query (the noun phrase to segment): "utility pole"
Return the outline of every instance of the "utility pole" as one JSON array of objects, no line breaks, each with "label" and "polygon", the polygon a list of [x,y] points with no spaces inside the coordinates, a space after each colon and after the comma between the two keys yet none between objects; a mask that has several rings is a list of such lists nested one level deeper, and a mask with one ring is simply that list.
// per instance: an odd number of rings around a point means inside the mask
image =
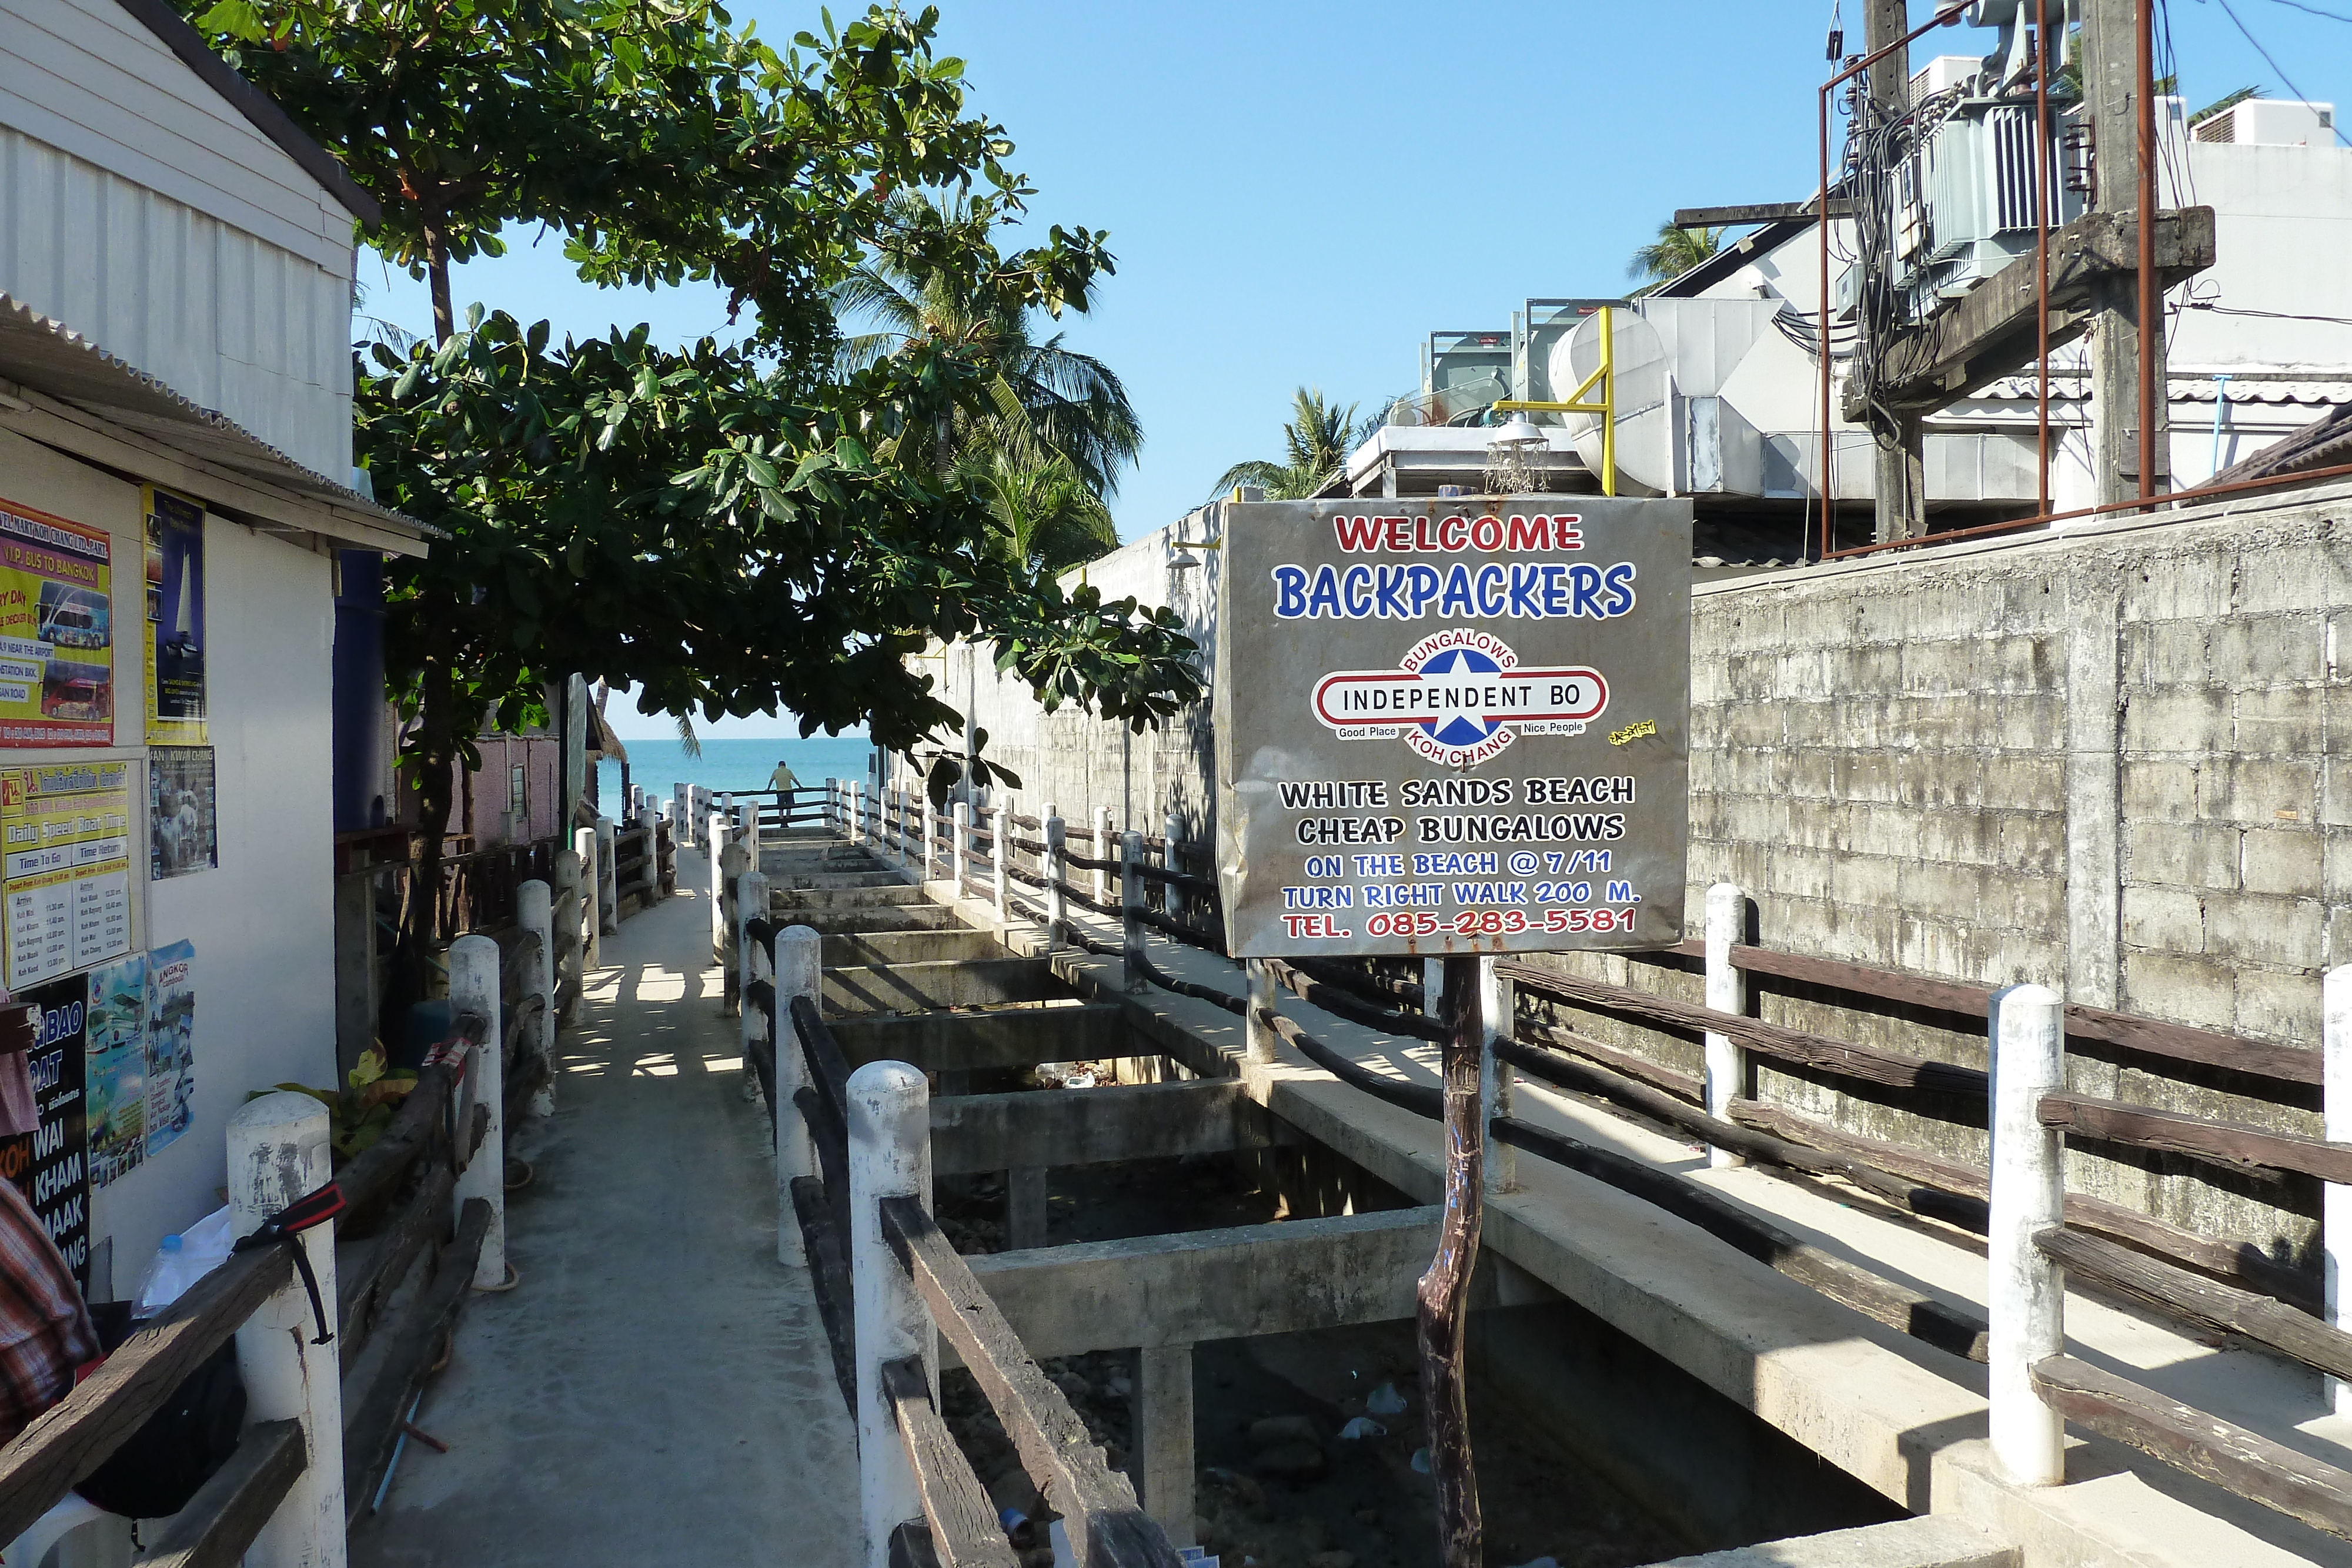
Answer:
[{"label": "utility pole", "polygon": [[[2126,501],[2169,489],[2169,432],[2163,369],[2162,296],[2154,280],[2124,274],[2101,285],[2100,308],[2089,334],[2095,500],[2102,505]],[[2142,13],[2154,0],[2083,0],[2083,81],[2092,125],[2095,209],[2115,214],[2137,212],[2151,183],[2142,160],[2142,137],[2153,142],[2154,106],[2143,84],[2152,88],[2152,63],[2142,57],[2148,47]],[[2153,320],[2149,345],[2156,358],[2153,397],[2144,397],[2140,325],[2144,303]]]},{"label": "utility pole", "polygon": [[[1868,415],[1874,441],[1874,538],[1879,541],[1916,537],[1926,532],[1923,421],[1918,413],[1886,414],[1874,410]],[[1906,111],[1909,88],[1908,49],[1895,48],[1868,68],[1864,80],[1872,120],[1884,126]],[[1908,32],[1907,0],[1866,0],[1866,50],[1873,53],[1894,45]],[[1892,215],[1882,209],[1865,211],[1856,208],[1856,221],[1885,225]],[[1890,280],[1881,277],[1864,279],[1864,288],[1884,295]],[[1864,331],[1870,330],[1874,302],[1865,298],[1862,311]],[[1891,245],[1880,247],[1880,255],[1891,255]]]}]

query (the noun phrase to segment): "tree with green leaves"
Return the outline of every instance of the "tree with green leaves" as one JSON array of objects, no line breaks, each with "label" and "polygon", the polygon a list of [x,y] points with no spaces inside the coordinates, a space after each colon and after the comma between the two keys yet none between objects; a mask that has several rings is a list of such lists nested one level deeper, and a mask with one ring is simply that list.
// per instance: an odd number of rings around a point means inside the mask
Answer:
[{"label": "tree with green leaves", "polygon": [[[971,279],[941,262],[956,251],[946,236],[982,235],[989,228],[966,201],[919,191],[901,191],[887,203],[887,222],[871,254],[832,290],[836,316],[867,329],[845,337],[841,348],[843,368],[854,371],[919,342],[956,344],[977,353],[995,377],[987,403],[959,412],[943,432],[941,458],[950,463],[1006,446],[1041,468],[1048,456],[1061,456],[1098,498],[1115,494],[1119,470],[1136,458],[1141,444],[1140,425],[1120,379],[1099,360],[1067,348],[1060,332],[1039,340],[1035,308],[998,290],[973,287]],[[1091,286],[1066,303],[1081,311],[1091,303]]]},{"label": "tree with green leaves", "polygon": [[1719,252],[1724,231],[1719,228],[1684,228],[1670,220],[1660,225],[1654,241],[1636,249],[1628,266],[1628,277],[1645,281],[1639,292],[1644,293],[1685,273]]},{"label": "tree with green leaves", "polygon": [[[386,661],[423,818],[422,885],[436,885],[454,767],[476,765],[475,737],[543,720],[545,693],[574,672],[641,686],[646,707],[709,717],[790,709],[808,732],[867,724],[877,744],[904,751],[962,721],[908,659],[932,640],[980,639],[1050,707],[1074,702],[1141,729],[1199,695],[1191,646],[1169,613],[1060,587],[1051,569],[995,543],[1002,529],[984,494],[931,459],[936,431],[993,406],[1000,369],[981,344],[929,337],[856,369],[841,365],[834,292],[885,248],[1007,319],[1078,308],[1111,263],[1099,233],[1051,228],[1042,244],[1007,254],[995,242],[1031,191],[1003,162],[1013,151],[1001,127],[966,110],[961,62],[932,54],[936,13],[881,9],[777,51],[709,0],[221,0],[197,19],[237,65],[329,147],[385,210],[369,240],[432,284],[436,340],[371,348],[355,391],[357,451],[382,500],[447,534],[391,571]],[[454,310],[449,265],[498,250],[515,224],[553,229],[583,277],[604,284],[718,283],[750,318],[740,343],[656,344],[645,328],[562,345],[501,310]],[[957,222],[911,225],[891,216],[893,193],[950,193]],[[934,765],[933,794],[1003,771],[954,754]],[[430,898],[412,901],[411,962],[435,937]]]},{"label": "tree with green leaves", "polygon": [[1213,492],[1220,495],[1244,485],[1261,487],[1268,499],[1300,499],[1314,496],[1342,471],[1349,455],[1378,428],[1378,416],[1357,420],[1357,404],[1339,406],[1327,401],[1320,390],[1299,386],[1294,393],[1293,417],[1283,425],[1285,454],[1283,461],[1251,460],[1234,465],[1217,479]]},{"label": "tree with green leaves", "polygon": [[989,547],[1013,562],[1038,571],[1058,571],[1098,559],[1118,546],[1116,528],[1108,507],[1069,460],[1060,454],[1014,445],[991,444],[966,455],[958,465],[959,476],[984,502],[994,528]]}]

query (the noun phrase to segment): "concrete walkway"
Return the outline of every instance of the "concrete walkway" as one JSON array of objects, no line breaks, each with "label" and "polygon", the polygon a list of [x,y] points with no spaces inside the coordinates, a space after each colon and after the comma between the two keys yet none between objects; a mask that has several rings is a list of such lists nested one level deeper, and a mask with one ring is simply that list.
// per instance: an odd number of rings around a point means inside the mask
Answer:
[{"label": "concrete walkway", "polygon": [[517,1290],[472,1298],[449,1366],[429,1386],[417,1425],[452,1446],[446,1457],[410,1443],[381,1513],[351,1533],[356,1568],[576,1568],[604,1564],[845,1568],[858,1557],[855,1435],[832,1375],[824,1334],[805,1280],[776,1263],[773,1176],[762,1109],[744,1101],[737,1020],[719,1016],[718,971],[708,961],[707,865],[682,852],[677,895],[625,923],[589,977],[579,1026],[560,1038],[554,1120],[510,1129],[536,1179],[509,1198],[509,1255],[520,1275]]}]

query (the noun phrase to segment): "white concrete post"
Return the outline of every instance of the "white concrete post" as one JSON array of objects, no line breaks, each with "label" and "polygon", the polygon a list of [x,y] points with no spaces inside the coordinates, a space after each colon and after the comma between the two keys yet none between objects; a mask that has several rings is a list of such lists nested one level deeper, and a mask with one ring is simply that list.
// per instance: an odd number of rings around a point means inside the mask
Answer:
[{"label": "white concrete post", "polygon": [[866,841],[868,834],[866,805],[866,789],[865,782],[861,780],[852,784],[853,823],[851,836],[853,842],[863,843]]},{"label": "white concrete post", "polygon": [[1144,1509],[1165,1532],[1171,1546],[1195,1545],[1195,1427],[1193,1396],[1193,1346],[1187,1343],[1141,1349],[1133,1416],[1135,1445],[1139,1455]]},{"label": "white concrete post", "polygon": [[[457,1014],[473,1014],[484,1019],[480,1040],[465,1069],[473,1086],[473,1102],[489,1112],[483,1142],[457,1180],[454,1198],[460,1211],[471,1197],[487,1199],[492,1217],[475,1270],[474,1283],[488,1289],[502,1284],[506,1275],[504,1239],[503,1041],[501,1036],[500,953],[496,940],[480,933],[457,936],[449,948],[450,1000]],[[461,1148],[471,1129],[457,1128]]]},{"label": "white concrete post", "polygon": [[766,916],[768,902],[767,879],[757,870],[746,870],[739,879],[734,920],[737,969],[739,977],[739,1043],[747,1078],[751,1073],[751,1061],[752,1042],[767,1028],[764,1014],[750,1001],[749,987],[761,977],[761,970],[772,958],[772,951],[752,937],[751,924]]},{"label": "white concrete post", "polygon": [[600,910],[601,899],[600,847],[595,829],[583,826],[573,831],[573,851],[580,863],[581,908],[584,966],[601,967],[601,938],[604,928]]},{"label": "white concrete post", "polygon": [[964,884],[971,873],[971,809],[967,801],[954,802],[952,810],[950,878],[954,884],[953,899],[960,900],[965,895]]},{"label": "white concrete post", "polygon": [[[1704,900],[1705,1002],[1711,1010],[1744,1016],[1748,1003],[1746,973],[1733,966],[1730,950],[1745,937],[1747,896],[1743,889],[1727,882],[1711,884]],[[1747,1065],[1745,1051],[1722,1033],[1707,1030],[1704,1035],[1706,1110],[1714,1117],[1728,1121],[1731,1100],[1745,1093]],[[1745,1158],[1722,1148],[1709,1148],[1709,1166],[1722,1169],[1746,1165]]]},{"label": "white concrete post", "polygon": [[619,894],[615,849],[615,823],[612,818],[599,816],[594,826],[598,870],[600,930],[604,935],[617,934],[619,922]]},{"label": "white concrete post", "polygon": [[722,860],[725,848],[732,840],[732,827],[725,816],[714,810],[710,818],[706,850],[709,877],[709,920],[713,962],[719,961],[731,937],[722,910],[725,890]]},{"label": "white concrete post", "polygon": [[1145,956],[1144,924],[1140,916],[1143,906],[1142,880],[1134,868],[1141,863],[1143,852],[1142,835],[1131,830],[1121,836],[1119,852],[1121,870],[1122,955],[1124,988],[1130,994],[1144,991],[1149,985],[1142,967]]},{"label": "white concrete post", "polygon": [[585,953],[582,936],[583,889],[584,880],[581,858],[575,850],[562,850],[554,856],[554,925],[556,946],[553,961],[559,987],[568,989],[576,1002],[583,988]]},{"label": "white concrete post", "polygon": [[1444,973],[1443,960],[1438,958],[1423,958],[1423,1010],[1424,1017],[1433,1021],[1441,1021],[1444,1016],[1443,1004]]},{"label": "white concrete post", "polygon": [[1044,869],[1046,885],[1045,890],[1049,946],[1059,944],[1068,924],[1067,903],[1065,889],[1067,869],[1065,854],[1065,823],[1050,801],[1045,808],[1044,841],[1046,847]]},{"label": "white concrete post", "polygon": [[1488,1189],[1498,1194],[1519,1191],[1516,1170],[1516,1146],[1497,1141],[1491,1128],[1496,1118],[1513,1115],[1515,1076],[1513,1069],[1496,1054],[1496,1044],[1512,1038],[1515,1006],[1511,983],[1499,975],[1496,958],[1483,956],[1479,961],[1479,1004],[1482,1035],[1481,1065],[1481,1124],[1484,1133],[1484,1156]]},{"label": "white concrete post", "polygon": [[552,891],[546,882],[527,880],[517,890],[518,923],[523,937],[518,967],[521,999],[527,1003],[535,997],[541,1001],[535,1012],[528,1013],[523,1040],[518,1042],[522,1054],[547,1064],[551,1082],[534,1091],[530,1106],[534,1114],[542,1117],[552,1115],[551,1080],[555,1024],[554,1012]]},{"label": "white concrete post", "polygon": [[674,831],[681,847],[692,841],[690,825],[690,787],[681,782],[674,783],[672,818]]},{"label": "white concrete post", "polygon": [[[1112,813],[1106,805],[1096,809],[1094,822],[1093,859],[1106,862],[1117,859],[1117,842],[1112,834]],[[1109,873],[1098,865],[1093,872],[1093,895],[1097,903],[1108,904],[1111,895]]]},{"label": "white concrete post", "polygon": [[[2352,965],[2330,968],[2323,977],[2323,1135],[2332,1142],[2352,1141]],[[2323,1263],[2326,1320],[2336,1328],[2352,1332],[2352,1291],[2346,1289],[2345,1270],[2352,1262],[2352,1187],[2328,1182],[2323,1186]],[[2352,1383],[2327,1377],[2329,1406],[2338,1415],[2352,1414]]]},{"label": "white concrete post", "polygon": [[778,1260],[791,1266],[804,1266],[807,1259],[791,1194],[791,1182],[797,1177],[820,1174],[806,1124],[794,1099],[798,1090],[812,1083],[789,1004],[800,996],[822,1006],[822,936],[810,926],[795,925],[778,934],[773,953],[778,1011],[776,1042],[776,1165],[779,1207]]},{"label": "white concrete post", "polygon": [[[1163,827],[1163,847],[1162,863],[1166,870],[1181,872],[1186,869],[1179,863],[1179,841],[1183,825],[1181,815],[1172,810],[1166,816]],[[1181,921],[1186,918],[1187,905],[1184,893],[1172,882],[1165,886],[1166,908],[1171,916]]]},{"label": "white concrete post", "polygon": [[938,1396],[937,1333],[913,1281],[883,1236],[878,1205],[886,1197],[913,1197],[929,1210],[931,1187],[928,1092],[924,1073],[903,1062],[883,1061],[862,1066],[849,1078],[847,1120],[860,1501],[864,1532],[864,1568],[888,1568],[890,1534],[902,1521],[921,1516],[922,1502],[880,1375],[884,1364],[919,1355],[935,1400]]},{"label": "white concrete post", "polygon": [[[308,1462],[243,1559],[252,1568],[341,1568],[347,1561],[339,1342],[320,1345],[308,1294],[298,1276],[260,1306],[236,1333],[237,1362],[246,1390],[248,1422],[299,1418],[304,1436]],[[331,1123],[324,1104],[307,1094],[279,1090],[248,1102],[232,1113],[227,1132],[227,1180],[233,1228],[240,1237],[331,1178]],[[299,1239],[319,1286],[330,1333],[339,1333],[333,1225],[330,1222],[304,1231]]]},{"label": "white concrete post", "polygon": [[722,986],[722,1016],[733,1016],[740,1006],[743,976],[738,962],[737,943],[738,911],[742,903],[740,894],[742,879],[751,872],[749,852],[739,840],[730,838],[719,852],[720,897],[714,903],[717,915]]},{"label": "white concrete post", "polygon": [[1008,862],[1013,810],[1010,800],[996,806],[991,816],[991,862],[992,891],[996,915],[1000,922],[1008,922],[1011,918]]},{"label": "white concrete post", "polygon": [[2063,1080],[2063,1035],[2061,998],[2046,988],[2022,984],[1995,993],[1990,1019],[1992,1141],[1988,1247],[1990,1433],[1995,1458],[2012,1480],[2026,1486],[2056,1485],[2064,1479],[2063,1420],[2035,1392],[2030,1375],[2033,1364],[2063,1351],[2063,1270],[2033,1245],[2034,1235],[2063,1222],[2063,1141],[2059,1131],[2041,1125],[2037,1106]]},{"label": "white concrete post", "polygon": [[1245,1042],[1251,1060],[1263,1063],[1275,1061],[1278,1037],[1274,1030],[1261,1021],[1260,1014],[1276,1012],[1278,998],[1276,980],[1269,965],[1264,958],[1244,959],[1246,994]]}]

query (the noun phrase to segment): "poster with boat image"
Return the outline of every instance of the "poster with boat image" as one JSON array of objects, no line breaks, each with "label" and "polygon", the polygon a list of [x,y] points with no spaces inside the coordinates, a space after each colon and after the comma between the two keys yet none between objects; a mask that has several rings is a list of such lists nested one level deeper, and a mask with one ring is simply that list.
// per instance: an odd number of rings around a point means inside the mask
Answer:
[{"label": "poster with boat image", "polygon": [[148,1011],[147,955],[138,954],[93,970],[88,977],[86,1039],[90,1180],[94,1187],[102,1188],[143,1163],[148,1145],[149,1055],[146,1041]]},{"label": "poster with boat image", "polygon": [[109,745],[113,741],[114,673],[111,610],[110,542],[106,533],[0,498],[0,746],[36,747]]},{"label": "poster with boat image", "polygon": [[146,1064],[145,1154],[150,1159],[182,1135],[192,1123],[194,1085],[193,1043],[195,1000],[193,981],[193,941],[183,940],[152,951],[145,956],[145,1024],[143,1032]]},{"label": "poster with boat image", "polygon": [[145,641],[146,737],[152,745],[202,745],[206,739],[207,699],[205,665],[204,507],[197,502],[150,486],[143,487],[145,524],[144,575],[147,634]]}]

